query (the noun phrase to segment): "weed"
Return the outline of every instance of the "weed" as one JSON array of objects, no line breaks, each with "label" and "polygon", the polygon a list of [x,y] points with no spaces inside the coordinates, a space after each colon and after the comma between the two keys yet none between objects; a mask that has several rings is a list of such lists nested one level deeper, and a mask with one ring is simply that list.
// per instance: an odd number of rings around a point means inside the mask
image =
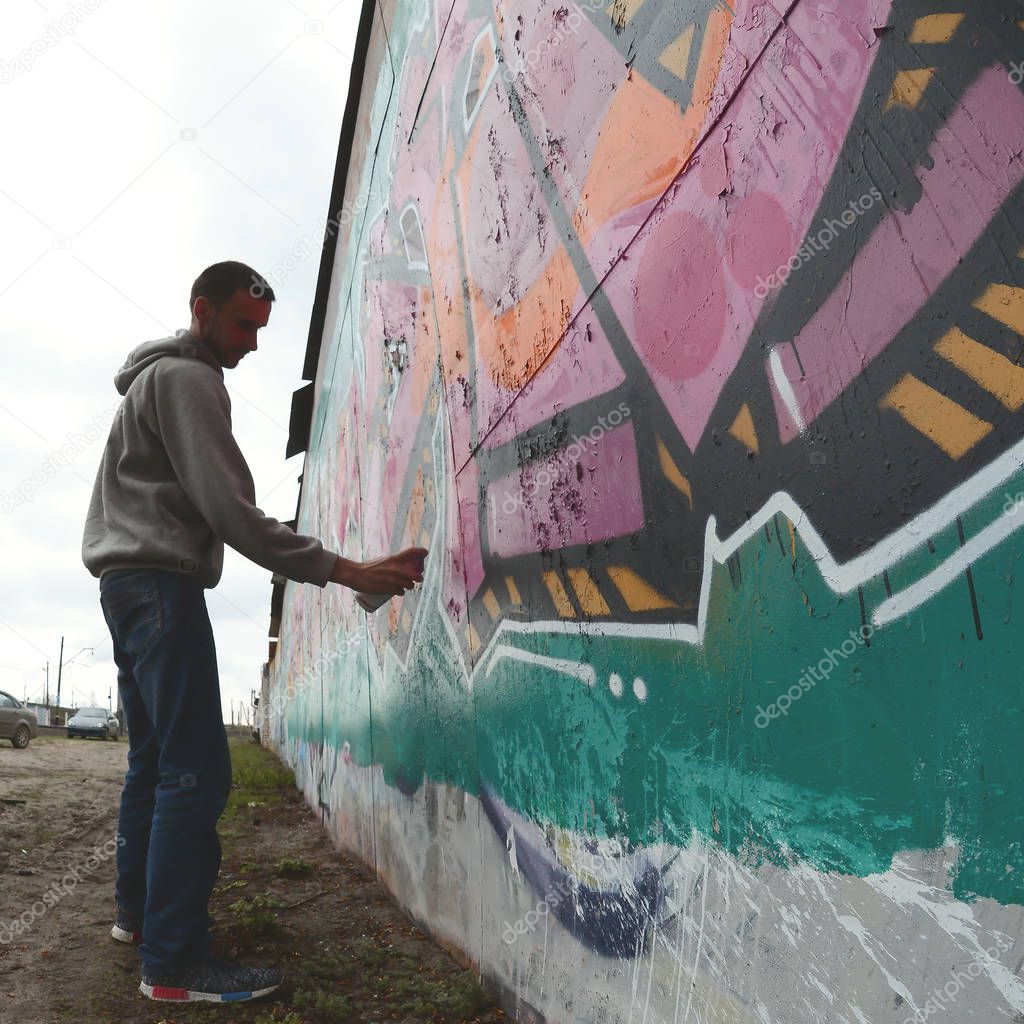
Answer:
[{"label": "weed", "polygon": [[231,744],[232,768],[232,786],[227,805],[221,818],[222,826],[230,827],[241,815],[259,807],[276,805],[281,803],[289,792],[295,790],[295,779],[292,771],[284,767],[273,754],[253,744]]},{"label": "weed", "polygon": [[492,1001],[487,992],[472,975],[464,974],[452,980],[444,994],[444,1001],[448,1003],[448,1012],[456,1016],[470,1017],[483,1012],[492,1005]]},{"label": "weed", "polygon": [[250,883],[244,879],[236,879],[236,880],[216,886],[214,890],[215,893],[221,894],[247,886]]},{"label": "weed", "polygon": [[298,990],[294,996],[294,1004],[301,1008],[315,1011],[322,1015],[329,1021],[336,1021],[340,1024],[349,1020],[352,1010],[352,1006],[349,1000],[343,996],[321,991]]},{"label": "weed", "polygon": [[285,857],[279,860],[275,866],[274,873],[281,877],[288,878],[303,878],[308,876],[312,872],[312,867],[306,862],[300,859],[294,859]]},{"label": "weed", "polygon": [[250,898],[242,898],[232,903],[229,908],[239,925],[252,932],[266,932],[274,929],[277,925],[276,909],[285,905],[272,896],[258,895]]},{"label": "weed", "polygon": [[361,966],[375,968],[384,967],[390,959],[389,951],[381,947],[371,939],[365,938],[360,938],[353,941],[349,947],[351,953]]},{"label": "weed", "polygon": [[276,1010],[269,1013],[261,1013],[254,1019],[254,1024],[304,1024],[303,1019],[297,1014],[290,1011],[282,1018],[277,1018]]},{"label": "weed", "polygon": [[356,972],[356,965],[349,960],[342,959],[335,952],[326,951],[305,961],[301,964],[300,969],[309,979],[321,983],[328,983],[351,978]]},{"label": "weed", "polygon": [[462,976],[442,981],[434,981],[414,976],[396,981],[393,986],[393,992],[397,995],[408,997],[404,1004],[405,1008],[418,1016],[432,1017],[439,1014],[448,1019],[460,1020],[471,1017],[487,1009],[492,1004],[485,991],[472,976]]},{"label": "weed", "polygon": [[247,791],[251,794],[272,794],[281,789],[295,787],[295,779],[292,771],[284,767],[276,757],[260,747],[232,747],[233,783],[239,791]]}]

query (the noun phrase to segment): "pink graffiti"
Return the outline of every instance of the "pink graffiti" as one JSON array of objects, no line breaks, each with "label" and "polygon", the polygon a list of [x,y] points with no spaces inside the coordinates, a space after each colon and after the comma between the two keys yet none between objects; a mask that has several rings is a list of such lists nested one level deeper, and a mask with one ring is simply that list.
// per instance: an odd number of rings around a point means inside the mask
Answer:
[{"label": "pink graffiti", "polygon": [[[961,103],[929,148],[929,160],[917,175],[924,193],[910,212],[892,211],[879,226],[828,299],[797,337],[776,350],[791,397],[785,402],[776,387],[774,397],[782,439],[789,440],[799,432],[799,421],[810,424],[874,358],[878,356],[941,284],[988,225],[1011,191],[1024,179],[1024,163],[1020,156],[1020,140],[1024,139],[1024,99],[1002,67],[988,69],[966,92]],[[804,373],[798,367],[794,348],[799,351]],[[1000,174],[991,173],[996,166],[1004,168]]]}]

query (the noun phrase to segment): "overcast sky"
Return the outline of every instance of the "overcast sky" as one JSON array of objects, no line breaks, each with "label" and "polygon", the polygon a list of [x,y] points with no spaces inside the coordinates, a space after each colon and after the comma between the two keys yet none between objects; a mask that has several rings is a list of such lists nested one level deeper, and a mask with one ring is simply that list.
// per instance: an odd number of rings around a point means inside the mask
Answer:
[{"label": "overcast sky", "polygon": [[[0,390],[0,551],[0,687],[20,698],[41,698],[49,659],[51,700],[55,700],[60,639],[64,637],[63,705],[116,702],[116,668],[95,580],[81,562],[81,540],[89,498],[118,395],[111,379],[132,347],[188,326],[188,289],[202,268],[221,259],[241,259],[269,277],[289,252],[319,230],[327,211],[360,5],[358,0],[146,0],[4,0],[0,15],[0,110],[5,158],[0,168],[0,345],[4,365]],[[232,401],[234,434],[254,474],[258,506],[283,521],[294,517],[303,455],[284,461],[291,394],[300,381],[319,256],[302,261],[275,288],[278,300],[257,350],[224,376]],[[216,637],[225,717],[258,686],[260,664],[266,660],[272,574],[227,548],[222,582],[205,594]],[[68,464],[19,504],[9,499],[63,445]]]}]

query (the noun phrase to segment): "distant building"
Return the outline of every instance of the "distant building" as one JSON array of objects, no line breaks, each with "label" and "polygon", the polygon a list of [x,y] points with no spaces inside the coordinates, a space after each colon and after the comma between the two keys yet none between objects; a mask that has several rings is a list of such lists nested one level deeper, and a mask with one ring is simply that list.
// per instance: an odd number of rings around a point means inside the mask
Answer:
[{"label": "distant building", "polygon": [[51,709],[44,705],[32,702],[23,702],[25,707],[32,711],[36,716],[38,724],[45,726],[50,724],[50,713]]}]

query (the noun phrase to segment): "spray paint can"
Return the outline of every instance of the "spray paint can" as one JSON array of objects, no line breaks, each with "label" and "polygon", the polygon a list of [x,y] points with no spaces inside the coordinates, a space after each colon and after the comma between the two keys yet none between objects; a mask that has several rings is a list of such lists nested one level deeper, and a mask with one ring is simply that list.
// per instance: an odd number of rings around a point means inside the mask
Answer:
[{"label": "spray paint can", "polygon": [[363,609],[369,613],[374,612],[390,600],[393,595],[387,594],[356,592],[356,601]]}]

